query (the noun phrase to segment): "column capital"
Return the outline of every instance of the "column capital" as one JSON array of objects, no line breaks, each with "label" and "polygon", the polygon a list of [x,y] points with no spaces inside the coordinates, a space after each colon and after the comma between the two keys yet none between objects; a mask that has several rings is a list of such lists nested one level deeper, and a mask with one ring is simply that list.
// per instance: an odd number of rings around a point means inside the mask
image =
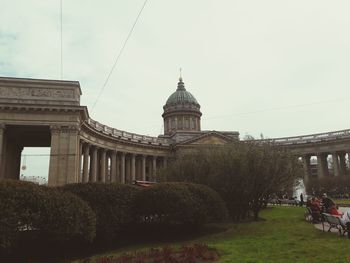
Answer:
[{"label": "column capital", "polygon": [[82,144],[85,151],[88,151],[90,149],[91,145],[88,143],[84,143]]},{"label": "column capital", "polygon": [[59,134],[61,130],[61,126],[59,125],[50,125],[50,127],[51,133],[55,134]]},{"label": "column capital", "polygon": [[51,132],[55,132],[55,133],[59,132],[68,133],[78,133],[80,130],[80,126],[77,124],[70,125],[66,125],[52,124],[54,125],[50,125]]}]

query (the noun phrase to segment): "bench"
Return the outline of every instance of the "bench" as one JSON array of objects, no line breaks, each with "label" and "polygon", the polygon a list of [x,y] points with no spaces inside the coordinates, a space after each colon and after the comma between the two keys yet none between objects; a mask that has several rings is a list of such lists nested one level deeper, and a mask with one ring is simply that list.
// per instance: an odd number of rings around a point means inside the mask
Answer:
[{"label": "bench", "polygon": [[321,214],[319,211],[313,211],[310,207],[306,207],[306,209],[304,215],[305,219],[310,222],[315,223],[321,222],[322,221]]},{"label": "bench", "polygon": [[325,231],[325,227],[324,222],[328,223],[329,227],[327,232],[330,232],[332,228],[337,229],[340,235],[345,235],[346,232],[348,232],[348,229],[346,225],[343,225],[339,217],[326,213],[322,213],[322,223],[323,231]]},{"label": "bench", "polygon": [[310,208],[308,207],[307,207],[304,213],[304,219],[305,217],[306,221],[311,222],[313,221],[312,212]]}]

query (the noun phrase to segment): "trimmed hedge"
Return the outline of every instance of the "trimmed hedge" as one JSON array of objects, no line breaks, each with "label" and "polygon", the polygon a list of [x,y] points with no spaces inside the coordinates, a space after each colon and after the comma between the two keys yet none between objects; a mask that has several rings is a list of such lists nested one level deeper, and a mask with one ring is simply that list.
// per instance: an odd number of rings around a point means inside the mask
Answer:
[{"label": "trimmed hedge", "polygon": [[224,202],[216,192],[208,187],[201,185],[185,183],[160,183],[139,192],[135,199],[134,212],[139,221],[145,223],[166,223],[183,224],[200,225],[209,222],[222,220],[226,218],[227,214],[227,210]]},{"label": "trimmed hedge", "polygon": [[223,220],[227,215],[227,210],[223,201],[215,191],[206,186],[186,183],[167,183],[155,184],[148,188],[139,188],[132,185],[92,183],[67,185],[56,189],[21,181],[3,180],[0,183],[0,253],[12,251],[22,251],[25,247],[34,249],[34,254],[39,253],[39,249],[51,250],[55,253],[60,249],[67,251],[71,248],[91,242],[97,237],[97,241],[109,241],[121,236],[125,238],[130,237],[137,226],[142,227],[134,233],[137,238],[142,236],[144,224],[133,224],[136,223],[157,223],[148,225],[161,229],[159,223],[167,223],[178,225],[199,226],[204,223]]},{"label": "trimmed hedge", "polygon": [[197,216],[203,223],[210,222],[216,222],[225,221],[228,217],[228,211],[226,205],[224,201],[216,191],[209,187],[204,185],[199,184],[187,183],[181,183],[189,190],[196,202],[196,206],[195,210],[198,215]]},{"label": "trimmed hedge", "polygon": [[18,243],[20,236],[30,234],[31,239],[39,244],[44,243],[49,243],[60,244],[72,242],[92,242],[95,236],[95,230],[96,221],[95,214],[86,203],[74,195],[67,193],[63,193],[51,188],[21,181],[1,180],[0,185],[0,250],[4,252],[13,249]]},{"label": "trimmed hedge", "polygon": [[134,186],[114,183],[88,183],[84,184],[70,184],[62,187],[63,190],[73,193],[88,203],[89,205],[96,214],[97,220],[97,224],[96,228],[97,232],[96,239],[107,241],[117,237],[120,232],[121,228],[133,221],[133,218],[131,212],[131,208],[133,203],[133,199],[136,193],[139,189]]}]

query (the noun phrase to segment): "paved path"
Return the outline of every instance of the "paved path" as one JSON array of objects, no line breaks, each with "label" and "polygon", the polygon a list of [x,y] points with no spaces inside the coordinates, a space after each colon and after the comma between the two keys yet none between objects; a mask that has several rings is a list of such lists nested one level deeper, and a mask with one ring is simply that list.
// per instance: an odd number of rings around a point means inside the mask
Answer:
[{"label": "paved path", "polygon": [[[323,231],[323,228],[322,223],[317,223],[313,225],[315,226],[315,227],[320,230]],[[349,211],[349,207],[339,207],[339,210],[343,212],[347,211],[348,209]],[[332,228],[330,232],[337,234],[339,234],[339,231],[336,229]],[[324,226],[326,232],[329,228],[328,222],[327,224],[325,221]]]}]

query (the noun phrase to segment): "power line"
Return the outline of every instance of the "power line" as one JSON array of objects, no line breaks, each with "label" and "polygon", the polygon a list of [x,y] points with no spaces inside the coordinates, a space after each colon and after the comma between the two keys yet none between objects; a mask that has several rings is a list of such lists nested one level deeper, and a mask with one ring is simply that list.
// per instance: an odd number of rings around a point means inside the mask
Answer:
[{"label": "power line", "polygon": [[57,156],[75,156],[78,154],[23,154],[20,156],[25,157],[42,157]]},{"label": "power line", "polygon": [[350,99],[348,98],[338,98],[340,99],[328,100],[315,102],[311,103],[303,104],[290,105],[277,107],[269,108],[262,109],[254,111],[237,113],[238,114],[220,115],[207,118],[202,118],[205,120],[209,120],[216,119],[233,117],[243,115],[253,114],[265,112],[269,111],[282,110],[286,109],[302,107],[316,105],[328,103],[333,103],[341,101],[346,101]]},{"label": "power line", "polygon": [[[330,103],[336,103],[342,101],[346,101],[350,100],[350,98],[346,97],[347,98],[340,98],[331,100],[317,101],[311,103],[303,104],[299,104],[283,106],[271,108],[260,109],[253,111],[249,111],[231,114],[223,115],[217,115],[212,117],[202,118],[200,119],[203,120],[208,120],[219,119],[235,117],[252,114],[257,114],[270,111],[275,111],[293,108],[303,107],[315,105]],[[139,126],[138,127],[139,129],[146,128],[150,128],[159,127],[158,125],[154,124],[155,125]]]},{"label": "power line", "polygon": [[111,69],[108,74],[106,79],[102,87],[101,88],[99,93],[92,107],[91,108],[91,112],[92,112],[101,96],[112,74],[118,62],[131,35],[134,30],[135,27],[144,8],[148,1],[149,0],[145,0],[134,22],[123,44],[121,49],[120,49],[118,54]]},{"label": "power line", "polygon": [[61,81],[63,78],[63,0],[60,0],[60,41],[61,57],[61,68],[60,66],[61,71],[60,73]]}]

